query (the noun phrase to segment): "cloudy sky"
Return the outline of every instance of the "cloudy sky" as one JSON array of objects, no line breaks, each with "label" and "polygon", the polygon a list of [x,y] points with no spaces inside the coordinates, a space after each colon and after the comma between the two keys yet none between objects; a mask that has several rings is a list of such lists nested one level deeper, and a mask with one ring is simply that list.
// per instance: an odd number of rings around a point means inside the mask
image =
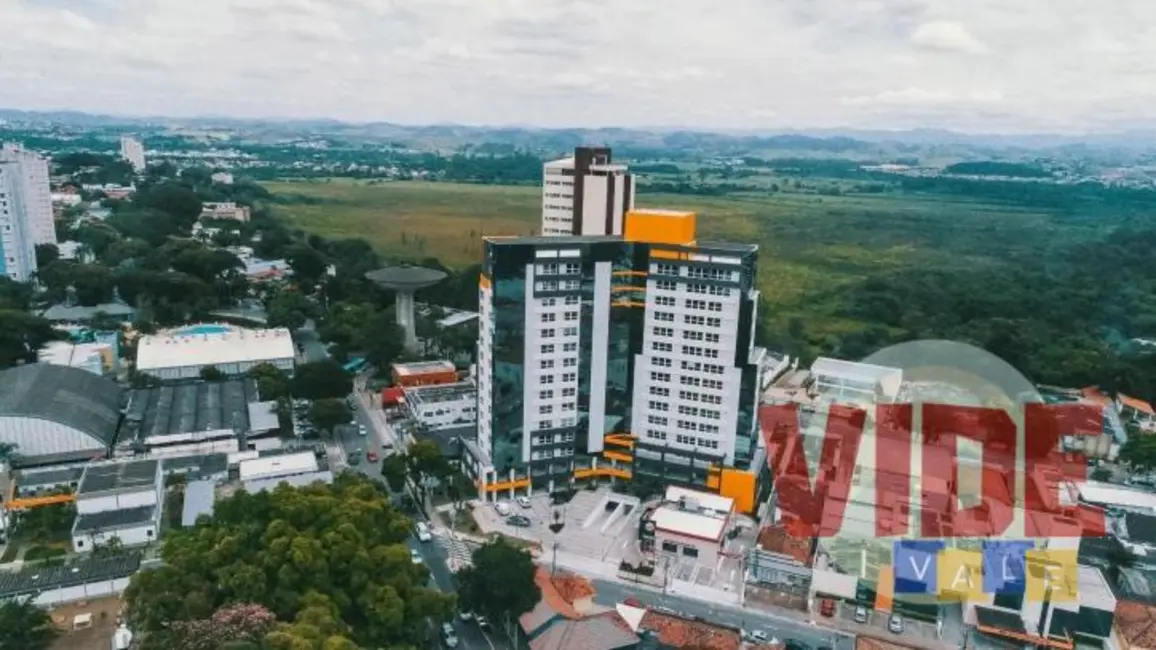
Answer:
[{"label": "cloudy sky", "polygon": [[385,0],[0,0],[0,107],[30,109],[70,109],[136,115],[271,117],[323,117],[359,121],[554,126],[683,126],[717,128],[949,128],[977,132],[1078,132],[1156,126],[1156,2],[1149,0]]}]

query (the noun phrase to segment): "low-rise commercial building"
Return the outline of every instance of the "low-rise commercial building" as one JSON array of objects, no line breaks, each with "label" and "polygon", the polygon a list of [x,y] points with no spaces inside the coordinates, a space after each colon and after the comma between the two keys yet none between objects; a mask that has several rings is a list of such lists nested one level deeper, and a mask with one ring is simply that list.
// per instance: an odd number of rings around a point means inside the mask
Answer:
[{"label": "low-rise commercial building", "polygon": [[714,567],[724,546],[726,535],[733,526],[734,499],[716,494],[691,490],[675,486],[669,486],[662,503],[644,516],[642,531],[644,547],[652,547],[655,553],[676,558],[682,557],[696,559],[698,563]]},{"label": "low-rise commercial building", "polygon": [[72,543],[74,551],[80,553],[91,552],[95,546],[108,543],[116,537],[124,547],[152,543],[158,538],[163,504],[163,476],[161,464],[158,460],[137,460],[124,462],[118,461],[94,463],[85,468],[76,495],[77,516],[72,529]]},{"label": "low-rise commercial building", "polygon": [[476,402],[477,398],[477,388],[471,381],[459,383],[416,387],[404,389],[404,400],[406,409],[410,416],[426,429],[431,431],[468,426],[477,422]]},{"label": "low-rise commercial building", "polygon": [[392,364],[391,369],[392,382],[394,386],[408,388],[420,386],[449,384],[458,382],[459,378],[456,368],[451,361],[423,361],[410,363]]},{"label": "low-rise commercial building", "polygon": [[284,477],[293,475],[314,473],[320,470],[318,460],[313,450],[295,453],[265,456],[241,461],[239,467],[239,476],[241,481],[246,483],[253,481]]},{"label": "low-rise commercial building", "polygon": [[66,565],[54,566],[30,566],[15,572],[0,572],[0,601],[30,598],[33,604],[44,608],[64,603],[95,599],[121,594],[127,587],[130,579],[140,568],[140,557],[136,554],[124,554],[115,556],[85,558]]},{"label": "low-rise commercial building", "polygon": [[233,202],[206,202],[202,204],[202,210],[199,219],[233,220],[240,222],[248,222],[250,219],[250,209],[245,206],[240,206]]},{"label": "low-rise commercial building", "polygon": [[240,376],[258,365],[269,364],[288,373],[293,373],[296,353],[291,334],[287,328],[261,329],[250,329],[222,326],[195,326],[172,332],[141,337],[137,349],[136,371],[163,380],[197,379],[205,368],[212,367],[227,376]]}]

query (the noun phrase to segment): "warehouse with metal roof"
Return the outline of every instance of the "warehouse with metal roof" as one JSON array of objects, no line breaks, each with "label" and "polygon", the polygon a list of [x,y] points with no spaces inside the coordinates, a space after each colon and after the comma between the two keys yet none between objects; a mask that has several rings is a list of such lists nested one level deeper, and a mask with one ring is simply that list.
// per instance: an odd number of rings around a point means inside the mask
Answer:
[{"label": "warehouse with metal roof", "polygon": [[16,367],[0,372],[0,443],[16,444],[16,466],[30,466],[89,459],[106,454],[115,441],[121,417],[121,390],[115,382],[76,368],[42,364],[31,364]]}]

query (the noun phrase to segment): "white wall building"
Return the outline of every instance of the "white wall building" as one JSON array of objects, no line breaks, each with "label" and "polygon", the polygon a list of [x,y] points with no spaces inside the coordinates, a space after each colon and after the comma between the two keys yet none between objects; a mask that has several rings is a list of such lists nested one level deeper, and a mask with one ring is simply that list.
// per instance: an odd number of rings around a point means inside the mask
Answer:
[{"label": "white wall building", "polygon": [[0,601],[29,598],[33,604],[42,607],[51,607],[65,603],[95,600],[121,594],[126,589],[132,575],[140,569],[141,557],[136,554],[121,554],[116,556],[98,557],[88,557],[59,566],[29,566],[7,576],[0,588]]},{"label": "white wall building", "polygon": [[202,204],[202,212],[199,218],[204,219],[234,220],[241,222],[247,222],[250,218],[250,208],[243,206],[239,206],[234,202],[206,202]]},{"label": "white wall building", "polygon": [[63,341],[55,341],[47,344],[38,353],[38,359],[39,363],[78,368],[96,375],[101,376],[115,368],[117,360],[116,352],[111,344],[103,343],[88,343],[76,344]]},{"label": "white wall building", "polygon": [[655,553],[670,556],[676,559],[683,558],[694,559],[701,565],[715,567],[725,542],[725,536],[733,524],[734,500],[729,498],[709,493],[673,487],[668,487],[663,503],[650,514],[645,526],[647,532],[653,533]]},{"label": "white wall building", "polygon": [[841,403],[873,403],[881,399],[888,400],[894,399],[899,393],[902,383],[903,373],[900,369],[824,357],[820,357],[812,364],[811,373],[814,379],[814,388],[820,398]]},{"label": "white wall building", "polygon": [[34,244],[53,244],[57,242],[52,204],[52,197],[49,178],[49,163],[46,158],[8,142],[0,151],[0,164],[8,164],[15,165],[15,176],[21,188],[23,209],[28,232]]},{"label": "white wall building", "polygon": [[477,388],[471,381],[462,383],[425,386],[405,389],[404,398],[407,411],[416,420],[430,430],[436,430],[470,425],[477,421]]},{"label": "white wall building", "polygon": [[202,370],[211,366],[228,376],[241,375],[258,365],[268,363],[288,373],[293,373],[296,352],[291,334],[287,328],[261,329],[228,328],[227,330],[204,333],[192,333],[186,330],[172,333],[142,336],[138,344],[136,367],[137,371],[164,380],[198,378]]},{"label": "white wall building", "polygon": [[19,282],[26,282],[36,273],[35,242],[26,202],[25,187],[19,167],[16,163],[0,161],[0,275]]},{"label": "white wall building", "polygon": [[231,173],[225,172],[216,172],[211,175],[212,182],[228,185],[232,185],[234,182],[234,177]]},{"label": "white wall building", "polygon": [[634,208],[635,180],[625,165],[613,164],[610,148],[578,147],[572,157],[549,162],[544,165],[541,234],[547,236],[586,235],[621,235],[623,231],[624,215]]},{"label": "white wall building", "polygon": [[120,150],[121,157],[131,165],[136,173],[142,173],[146,167],[146,162],[145,151],[142,143],[133,137],[123,136],[120,142],[121,147]]},{"label": "white wall building", "polygon": [[247,482],[318,472],[319,468],[317,457],[313,451],[306,451],[297,453],[260,457],[241,461],[239,467],[239,477],[242,482]]},{"label": "white wall building", "polygon": [[107,544],[114,536],[125,546],[148,544],[157,541],[164,500],[164,490],[162,466],[160,460],[150,459],[92,463],[86,467],[80,481],[76,498],[77,517],[72,528],[73,550],[79,553],[90,552],[97,544]]}]

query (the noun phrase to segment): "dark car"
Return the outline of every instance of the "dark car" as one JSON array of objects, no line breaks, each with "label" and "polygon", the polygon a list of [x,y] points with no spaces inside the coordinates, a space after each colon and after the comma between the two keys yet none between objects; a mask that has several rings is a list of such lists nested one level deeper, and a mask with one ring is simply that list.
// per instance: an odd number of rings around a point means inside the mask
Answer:
[{"label": "dark car", "polygon": [[514,515],[506,518],[506,523],[511,526],[518,527],[530,527],[531,523],[530,519],[524,516],[518,515]]}]

